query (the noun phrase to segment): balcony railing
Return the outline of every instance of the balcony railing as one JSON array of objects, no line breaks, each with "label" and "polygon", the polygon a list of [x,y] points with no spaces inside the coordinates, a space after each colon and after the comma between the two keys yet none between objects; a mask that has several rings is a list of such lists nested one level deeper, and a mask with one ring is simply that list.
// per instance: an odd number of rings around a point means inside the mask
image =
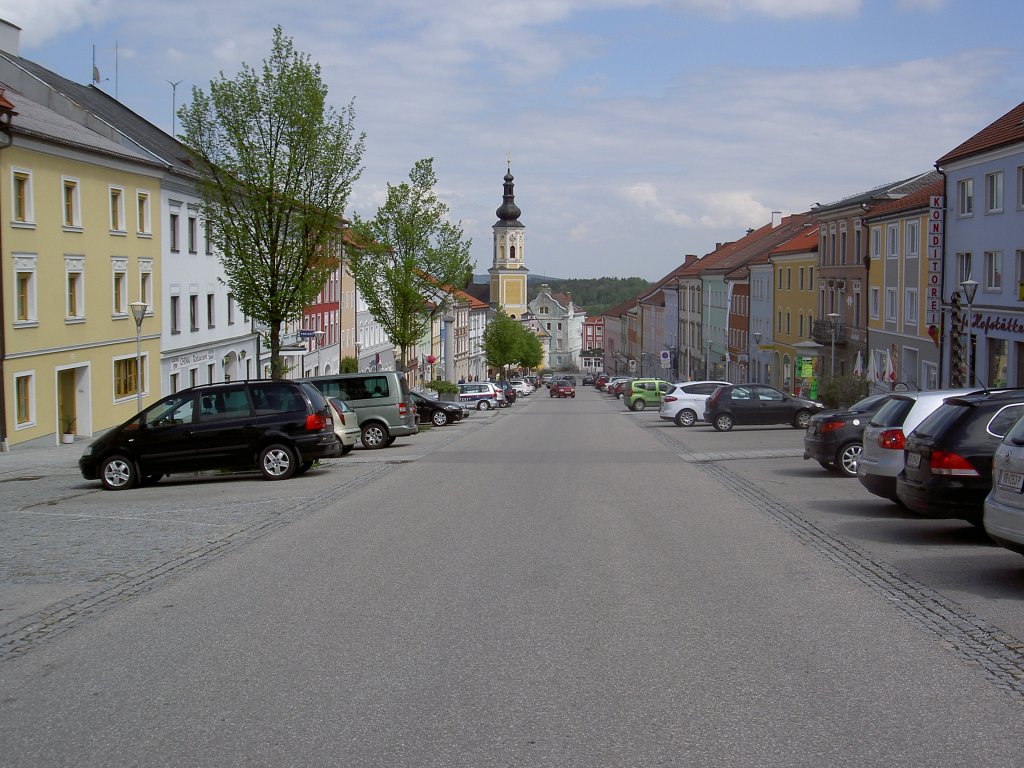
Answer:
[{"label": "balcony railing", "polygon": [[[830,321],[826,319],[824,320],[815,320],[811,330],[811,337],[813,341],[826,346],[832,344],[832,326]],[[847,327],[845,323],[840,322],[835,325],[835,342],[836,346],[842,346],[846,344],[847,340]]]}]

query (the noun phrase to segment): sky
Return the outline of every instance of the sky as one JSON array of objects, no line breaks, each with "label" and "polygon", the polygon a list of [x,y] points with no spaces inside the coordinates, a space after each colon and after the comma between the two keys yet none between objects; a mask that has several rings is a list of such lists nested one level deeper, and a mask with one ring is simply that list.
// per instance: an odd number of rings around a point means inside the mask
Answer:
[{"label": "sky", "polygon": [[526,236],[525,262],[532,274],[564,278],[631,277],[656,281],[682,263],[686,254],[703,254],[775,219],[932,169],[938,158],[1024,100],[1024,4],[1017,0],[461,0],[176,0],[171,4],[110,0],[0,0],[0,17],[22,28],[20,54],[76,82],[90,82],[94,57],[103,90],[169,133],[175,108],[222,73],[231,78],[243,63],[258,67],[269,54],[275,24],[319,65],[332,103],[341,108],[354,99],[357,130],[367,134],[362,173],[349,202],[349,211],[371,217],[385,198],[387,183],[402,183],[418,158],[433,157],[438,193],[472,242],[471,257],[478,275],[492,265],[492,231],[509,157]]}]

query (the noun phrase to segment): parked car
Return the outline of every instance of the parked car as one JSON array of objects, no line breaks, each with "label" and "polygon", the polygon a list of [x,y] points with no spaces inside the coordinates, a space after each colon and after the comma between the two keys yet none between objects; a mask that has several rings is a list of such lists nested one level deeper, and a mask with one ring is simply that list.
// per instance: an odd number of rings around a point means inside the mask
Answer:
[{"label": "parked car", "polygon": [[504,395],[504,402],[499,403],[499,407],[507,407],[515,402],[518,396],[518,393],[508,380],[500,380],[498,381],[491,381],[487,382],[500,389]]},{"label": "parked car", "polygon": [[662,420],[673,421],[678,427],[691,426],[703,417],[707,399],[719,386],[726,386],[730,382],[720,381],[696,381],[673,384],[663,396],[659,410],[659,416]]},{"label": "parked car", "polygon": [[593,374],[587,374],[583,376],[582,385],[585,386],[593,386],[595,382],[596,378]]},{"label": "parked car", "polygon": [[904,469],[897,476],[897,497],[907,509],[926,517],[964,519],[976,525],[982,525],[985,499],[992,487],[993,455],[1004,437],[1024,413],[1024,388],[982,392],[948,398],[906,437]]},{"label": "parked car", "polygon": [[631,382],[636,377],[626,377],[614,381],[614,383],[610,382],[606,389],[607,394],[618,399],[623,399]]},{"label": "parked car", "polygon": [[460,421],[463,416],[463,410],[460,405],[427,397],[417,392],[411,392],[411,397],[417,409],[417,416],[420,423],[430,422],[436,426],[441,426]]},{"label": "parked car", "polygon": [[975,390],[961,388],[918,392],[894,392],[869,421],[864,430],[862,441],[863,449],[858,459],[857,476],[860,483],[873,494],[899,503],[896,491],[896,477],[903,468],[906,437],[925,417],[941,405],[946,397],[968,394]]},{"label": "parked car", "polygon": [[337,398],[329,398],[328,402],[334,410],[333,420],[335,434],[341,446],[341,455],[347,455],[360,440],[361,434],[356,412],[347,406],[345,402]]},{"label": "parked car", "polygon": [[140,485],[151,485],[168,474],[206,470],[258,469],[267,480],[286,479],[309,469],[317,459],[339,456],[342,448],[335,434],[332,408],[314,387],[295,381],[268,380],[204,385],[177,392],[158,401],[124,423],[105,432],[88,445],[79,460],[79,468],[85,480],[99,479],[106,490],[125,490]]},{"label": "parked car", "polygon": [[550,389],[550,397],[568,397],[575,398],[575,385],[568,379],[559,379],[552,382]]},{"label": "parked car", "polygon": [[553,373],[546,373],[542,375],[542,381],[545,386],[549,387],[554,377]]},{"label": "parked car", "polygon": [[774,388],[763,384],[732,384],[718,388],[706,401],[704,421],[709,423],[718,431],[729,431],[736,425],[758,425],[789,424],[795,428],[806,429],[812,415],[824,409],[824,405],[814,401],[789,395]]},{"label": "parked car", "polygon": [[1024,419],[1020,419],[1011,427],[994,453],[992,487],[983,504],[983,526],[990,537],[999,545],[1024,555]]},{"label": "parked car", "polygon": [[628,399],[624,398],[628,407],[634,411],[642,411],[649,405],[653,406],[660,405],[662,397],[668,390],[672,386],[670,382],[653,378],[641,378],[633,380],[630,384]]},{"label": "parked car", "polygon": [[534,391],[534,387],[526,379],[512,379],[510,382],[511,386],[515,389],[516,393],[521,396],[528,396]]},{"label": "parked car", "polygon": [[478,410],[488,410],[501,407],[505,400],[504,392],[492,383],[486,382],[472,382],[468,383],[458,384],[460,401],[465,404]]},{"label": "parked car", "polygon": [[609,378],[606,374],[602,374],[596,378],[593,384],[594,387],[599,390],[603,389],[609,379]]},{"label": "parked car", "polygon": [[397,437],[417,435],[419,429],[409,387],[405,377],[394,371],[336,374],[298,379],[312,384],[326,397],[338,397],[357,413],[360,425],[362,446],[371,449],[379,449],[392,445]]},{"label": "parked car", "polygon": [[804,459],[815,459],[823,468],[852,478],[857,476],[857,463],[863,448],[863,432],[869,420],[889,398],[888,392],[868,396],[846,409],[828,410],[812,416],[804,437]]}]

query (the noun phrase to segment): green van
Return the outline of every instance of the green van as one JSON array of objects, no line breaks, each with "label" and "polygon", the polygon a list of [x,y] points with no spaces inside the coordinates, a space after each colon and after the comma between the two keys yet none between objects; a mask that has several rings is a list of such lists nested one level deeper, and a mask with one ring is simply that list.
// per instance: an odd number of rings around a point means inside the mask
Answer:
[{"label": "green van", "polygon": [[631,382],[627,402],[629,408],[634,411],[644,410],[648,405],[659,406],[662,398],[672,387],[671,383],[663,380],[650,378],[652,379],[636,379]]},{"label": "green van", "polygon": [[375,449],[391,445],[397,437],[413,435],[419,432],[415,407],[408,384],[404,376],[394,371],[380,371],[363,373],[335,374],[299,379],[313,385],[327,398],[339,398],[357,414],[360,427],[360,439],[364,448]]}]

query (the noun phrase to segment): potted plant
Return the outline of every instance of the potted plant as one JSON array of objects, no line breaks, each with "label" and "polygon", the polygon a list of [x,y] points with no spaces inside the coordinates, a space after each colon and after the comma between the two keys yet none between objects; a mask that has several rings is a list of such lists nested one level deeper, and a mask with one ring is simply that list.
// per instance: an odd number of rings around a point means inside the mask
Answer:
[{"label": "potted plant", "polygon": [[445,380],[437,379],[429,383],[430,388],[438,393],[438,399],[442,401],[449,401],[453,402],[458,400],[458,396],[459,390],[457,385]]},{"label": "potted plant", "polygon": [[62,444],[70,444],[74,442],[75,436],[76,417],[72,416],[66,416],[62,418],[61,437],[60,439]]}]

